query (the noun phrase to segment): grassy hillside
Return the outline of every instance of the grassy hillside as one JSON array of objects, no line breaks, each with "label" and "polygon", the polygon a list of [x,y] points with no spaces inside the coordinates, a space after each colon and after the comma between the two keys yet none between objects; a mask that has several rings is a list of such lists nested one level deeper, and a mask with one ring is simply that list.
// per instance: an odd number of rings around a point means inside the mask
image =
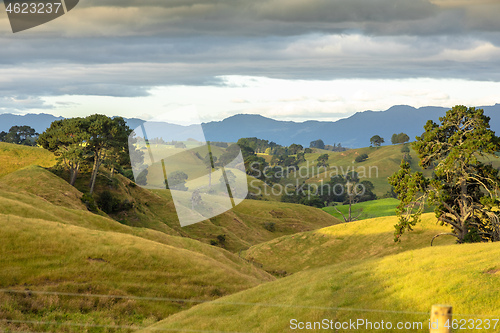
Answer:
[{"label": "grassy hillside", "polygon": [[[452,245],[456,239],[449,237],[437,238],[435,247],[428,247],[433,235],[450,229],[436,225],[433,214],[427,214],[413,232],[405,234],[398,245],[393,242],[395,216],[380,217],[345,224],[321,209],[269,200],[245,200],[232,210],[203,222],[181,228],[169,190],[145,190],[119,174],[111,179],[104,168],[98,178],[95,198],[108,190],[119,208],[109,212],[90,213],[80,199],[88,187],[88,175],[81,174],[75,189],[64,180],[65,174],[44,169],[54,164],[53,157],[36,148],[0,144],[0,161],[8,161],[9,168],[0,177],[0,331],[59,332],[127,332],[146,327],[165,319],[149,329],[257,332],[291,332],[289,320],[310,321],[328,319],[342,321],[360,318],[376,321],[417,321],[427,323],[430,306],[437,303],[451,303],[455,313],[499,317],[500,301],[496,295],[500,269],[500,246],[496,244]],[[379,163],[378,173],[392,173],[400,147],[391,146],[378,149],[364,148],[370,155],[368,162]],[[360,204],[367,217],[388,214],[397,202],[390,199]],[[330,159],[330,165],[349,164],[362,150],[333,153],[340,162]]]},{"label": "grassy hillside", "polygon": [[[180,227],[173,202],[169,190],[150,191],[140,187],[121,175],[115,175],[114,179],[109,179],[104,169],[96,183],[96,199],[104,191],[110,191],[116,200],[127,208],[108,214],[114,219],[125,225],[156,230],[171,235],[190,237],[206,243],[217,242],[219,246],[234,252],[247,248],[255,244],[288,234],[315,229],[339,223],[339,220],[316,208],[299,205],[250,200],[245,200],[233,210],[200,223],[183,228]],[[8,205],[21,216],[35,218],[42,216],[50,216],[50,221],[60,221],[59,216],[71,215],[73,220],[82,221],[81,217],[73,217],[76,213],[72,211],[55,213],[63,207],[86,210],[80,199],[84,191],[88,190],[88,175],[83,174],[79,177],[75,188],[59,177],[67,178],[65,172],[59,172],[55,175],[45,169],[35,165],[37,160],[20,158],[27,166],[16,170],[0,178],[0,189],[9,192],[28,193],[45,200],[40,202],[32,197],[19,199],[31,208],[21,207],[8,200],[1,203],[4,207]],[[22,155],[44,150],[16,145],[7,145],[9,154],[0,151],[0,159],[6,154]],[[57,210],[47,206],[45,201],[57,205]],[[226,242],[220,243],[217,236],[224,236]],[[4,193],[5,198],[10,198],[10,194]],[[260,186],[264,186],[260,181]]]},{"label": "grassy hillside", "polygon": [[[372,200],[374,201],[363,202],[352,205],[352,216],[356,217],[361,220],[378,217],[395,215],[395,210],[398,204],[399,204],[399,200],[391,198],[384,198],[386,199]],[[346,216],[348,216],[349,205],[338,205],[334,207],[331,206],[322,208],[324,211],[341,220],[343,220],[342,213]],[[338,209],[342,214],[337,212]]]},{"label": "grassy hillside", "polygon": [[[365,180],[371,181],[375,187],[374,193],[379,197],[390,191],[390,186],[387,181],[388,177],[398,170],[403,155],[401,152],[401,145],[390,145],[376,148],[371,147],[349,150],[342,152],[335,152],[320,150],[312,154],[306,154],[306,162],[301,164],[304,166],[310,165],[310,173],[311,177],[306,181],[309,183],[316,183],[322,181],[328,181],[331,176],[339,174],[344,175],[355,170]],[[319,174],[316,167],[317,159],[320,155],[326,153],[330,156],[328,162],[330,166],[326,171],[322,168]],[[412,149],[411,154],[412,159],[410,163],[413,170],[421,170],[418,166],[418,157]],[[355,158],[363,153],[369,156],[367,160],[359,163],[355,162]],[[315,173],[313,176],[313,168]]]},{"label": "grassy hillside", "polygon": [[[339,223],[340,221],[319,209],[307,206],[268,201],[245,200],[240,204],[229,211],[205,221],[182,228],[179,232],[183,235],[209,243],[217,240],[217,235],[224,235],[226,240],[222,246],[231,251],[238,251],[259,243],[267,241],[284,235],[288,235],[307,230],[312,230]],[[163,220],[167,223],[171,223],[162,216],[161,212],[165,211],[165,204],[149,203],[148,209],[156,215],[153,219]],[[172,201],[168,190],[153,192],[164,199],[167,203]],[[178,226],[176,216],[174,221]]]},{"label": "grassy hillside", "polygon": [[0,177],[30,165],[39,165],[45,167],[49,167],[55,165],[55,158],[53,154],[41,148],[18,145],[8,143],[0,142]]},{"label": "grassy hillside", "polygon": [[[403,156],[401,152],[402,145],[388,145],[380,147],[368,147],[349,150],[342,152],[335,152],[324,150],[314,149],[314,153],[304,155],[307,161],[298,165],[303,169],[301,176],[299,173],[293,174],[289,181],[295,183],[297,178],[308,183],[320,183],[322,179],[325,183],[332,176],[339,174],[344,175],[355,170],[365,180],[371,181],[375,187],[374,193],[380,197],[387,193],[391,188],[386,179],[398,170]],[[325,170],[323,167],[318,170],[316,166],[318,157],[323,154],[329,154],[329,168]],[[422,171],[418,164],[419,160],[417,154],[411,149],[411,159],[410,164],[413,171]],[[500,167],[500,159],[493,157],[483,158],[483,162],[492,163],[496,168]],[[355,162],[355,158],[362,154],[368,154],[368,159],[359,163]],[[424,174],[429,177],[431,172],[427,169]]]},{"label": "grassy hillside", "polygon": [[[177,314],[141,332],[153,332],[157,330],[199,330],[253,332],[295,332],[289,327],[292,319],[302,322],[320,321],[326,319],[340,322],[362,320],[373,322],[391,322],[395,327],[398,322],[423,322],[422,328],[402,330],[408,332],[428,332],[429,312],[433,304],[449,304],[453,306],[454,318],[459,320],[500,318],[500,300],[497,296],[500,267],[500,244],[484,244],[450,245],[414,250],[381,258],[358,259],[303,272],[226,297],[210,303],[202,304]],[[362,326],[357,331],[366,332],[396,331],[376,329]],[[494,322],[490,322],[492,327],[482,332],[497,332],[499,327],[492,329]],[[329,331],[350,331],[341,329]]]},{"label": "grassy hillside", "polygon": [[82,193],[75,188],[71,186],[64,180],[41,167],[36,165],[30,165],[0,178],[0,188],[19,191],[20,190],[33,194],[59,206],[76,209],[86,210],[85,206],[81,201]]},{"label": "grassy hillside", "polygon": [[[448,228],[437,225],[434,214],[423,214],[422,223],[415,226],[414,231],[404,235],[401,243],[394,243],[393,238],[394,226],[397,222],[397,217],[384,217],[341,224],[317,230],[286,236],[253,246],[243,254],[247,259],[262,264],[264,269],[271,271],[281,271],[289,274],[305,270],[343,262],[351,260],[381,257],[419,248],[428,247],[433,236],[440,232],[450,231]],[[434,245],[452,244],[456,239],[452,237],[442,237],[435,241]]]},{"label": "grassy hillside", "polygon": [[[352,217],[358,217],[358,220],[370,219],[371,218],[387,216],[396,216],[396,208],[399,204],[399,200],[392,198],[384,198],[386,199],[381,199],[363,202],[352,205]],[[343,221],[342,215],[348,216],[349,205],[338,205],[334,207],[332,206],[322,208],[322,210]],[[426,207],[424,212],[431,212],[435,209],[432,207]],[[337,208],[342,214],[340,214],[336,211]]]},{"label": "grassy hillside", "polygon": [[[0,291],[0,318],[12,321],[31,321],[66,322],[97,325],[131,325],[149,323],[191,306],[193,303],[117,298],[111,295],[209,300],[255,286],[263,282],[273,280],[271,276],[223,250],[207,246],[193,240],[178,240],[177,244],[169,245],[124,233],[91,229],[40,219],[24,218],[10,214],[1,214],[0,219],[0,288],[11,290],[35,290],[33,294]],[[22,328],[32,331],[68,331],[62,327],[16,322],[0,322],[0,328]],[[82,296],[38,295],[39,291],[82,294]],[[110,295],[109,297],[83,297],[87,294]],[[73,332],[92,331],[76,327]],[[192,245],[199,250],[190,249],[189,242],[196,243]]]}]

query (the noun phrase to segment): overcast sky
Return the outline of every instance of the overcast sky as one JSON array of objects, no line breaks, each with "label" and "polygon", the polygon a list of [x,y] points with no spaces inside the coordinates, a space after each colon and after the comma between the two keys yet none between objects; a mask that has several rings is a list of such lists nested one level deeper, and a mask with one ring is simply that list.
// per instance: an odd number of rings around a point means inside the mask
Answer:
[{"label": "overcast sky", "polygon": [[365,110],[384,110],[393,105],[406,104],[416,107],[431,105],[449,107],[456,104],[475,106],[500,103],[500,0],[156,0],[81,0],[78,6],[67,14],[47,24],[13,35],[3,4],[0,8],[0,113],[49,113],[68,117],[99,113],[149,119],[163,113],[194,104],[203,121],[218,120],[237,113],[256,113],[276,119],[302,121],[309,119],[334,120]]}]

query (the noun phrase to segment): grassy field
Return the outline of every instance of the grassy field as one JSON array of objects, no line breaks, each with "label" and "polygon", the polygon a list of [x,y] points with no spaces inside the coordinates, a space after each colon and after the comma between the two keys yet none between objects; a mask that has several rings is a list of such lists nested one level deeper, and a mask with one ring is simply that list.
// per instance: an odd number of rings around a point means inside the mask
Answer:
[{"label": "grassy field", "polygon": [[[390,186],[387,181],[388,177],[398,170],[403,155],[401,152],[401,145],[391,145],[376,148],[374,147],[369,147],[344,151],[344,152],[319,151],[312,154],[306,154],[306,162],[301,166],[309,166],[311,177],[308,177],[306,183],[317,183],[322,181],[328,181],[330,177],[338,174],[344,175],[355,170],[363,180],[369,180],[375,187],[374,193],[379,197],[390,191]],[[330,166],[326,171],[322,168],[319,173],[316,167],[316,160],[320,155],[326,153],[330,156],[328,162]],[[411,163],[412,170],[421,170],[418,166],[418,158],[415,152],[411,151]],[[369,156],[366,161],[358,163],[354,161],[356,157],[362,154],[366,154]]]},{"label": "grassy field", "polygon": [[[380,147],[368,147],[349,150],[342,152],[334,152],[325,150],[315,149],[313,153],[305,155],[306,161],[298,165],[302,168],[301,174],[297,173],[292,173],[291,178],[284,182],[295,183],[297,178],[301,181],[306,181],[306,183],[319,183],[322,181],[326,182],[334,175],[344,175],[355,170],[363,180],[369,180],[375,187],[374,193],[379,197],[387,193],[391,188],[386,179],[398,170],[403,156],[401,152],[402,145],[388,145]],[[316,167],[318,157],[323,154],[329,154],[329,169]],[[418,164],[418,156],[412,149],[410,155],[411,157],[410,164],[413,171],[422,171]],[[483,162],[492,163],[496,168],[500,167],[500,159],[492,156],[483,158]],[[355,162],[355,158],[363,153],[369,156],[367,160],[359,163]],[[423,174],[430,177],[431,171],[427,170]]]},{"label": "grassy field", "polygon": [[[334,224],[339,222],[323,211],[309,207],[259,201],[245,201],[234,210],[189,228],[180,228],[176,219],[174,207],[168,190],[152,192],[137,186],[118,174],[113,182],[100,175],[96,191],[110,190],[120,200],[128,200],[134,203],[133,209],[109,216],[104,213],[96,214],[89,212],[80,200],[81,192],[53,173],[35,164],[39,160],[25,158],[12,172],[0,177],[0,288],[17,291],[33,290],[32,294],[0,291],[0,318],[11,322],[0,322],[0,330],[83,332],[104,332],[117,330],[98,326],[144,326],[196,304],[191,302],[173,302],[142,300],[133,297],[157,297],[207,301],[276,279],[268,273],[225,249],[237,250],[287,234]],[[221,234],[226,235],[227,242],[214,247],[207,244]],[[71,296],[56,293],[111,295],[109,297]],[[77,185],[84,191],[88,181],[83,174]],[[37,149],[16,146],[22,154],[25,150],[31,153]],[[98,325],[95,327],[65,326],[64,322],[74,325]],[[273,232],[266,229],[265,223],[274,223]],[[56,323],[60,324],[34,324],[29,321]],[[38,290],[56,294],[36,294]],[[118,331],[131,331],[121,327]],[[11,146],[6,154],[12,154]]]},{"label": "grassy field", "polygon": [[55,165],[55,158],[53,154],[46,150],[41,148],[24,146],[1,142],[0,143],[0,177],[30,165],[38,165],[44,167],[49,167]]},{"label": "grassy field", "polygon": [[[0,288],[17,291],[35,290],[33,294],[10,292],[0,292],[0,318],[12,321],[20,321],[25,330],[36,331],[69,331],[58,325],[32,324],[28,321],[57,322],[69,322],[73,324],[114,325],[124,326],[148,324],[191,306],[190,302],[157,301],[134,299],[128,296],[208,300],[249,288],[273,279],[270,275],[228,253],[213,255],[214,249],[206,245],[202,251],[192,251],[185,247],[178,247],[122,233],[89,229],[41,219],[33,219],[1,214],[0,219],[0,253]],[[16,323],[1,322],[0,327],[4,329],[21,327]],[[84,329],[74,326],[69,332],[102,331],[94,329]],[[101,298],[84,296],[88,294],[109,295]],[[56,293],[78,293],[80,296],[67,296]],[[39,295],[40,290],[55,294]]]},{"label": "grassy field", "polygon": [[[372,322],[390,321],[394,326],[399,322],[419,322],[423,326],[401,331],[410,332],[428,332],[429,312],[433,304],[449,304],[453,306],[454,318],[458,320],[500,318],[500,300],[497,296],[500,270],[500,244],[485,244],[450,245],[424,248],[378,258],[355,259],[315,269],[307,270],[273,282],[264,284],[246,291],[222,298],[214,302],[199,305],[175,315],[141,332],[154,332],[158,330],[199,330],[245,332],[295,332],[289,325],[292,319],[302,322],[312,322],[326,319],[341,322],[361,319]],[[366,332],[394,331],[360,327],[357,331]],[[498,332],[498,326],[492,330],[493,321],[489,329],[482,329],[483,332]],[[350,331],[333,329],[328,331]]]},{"label": "grassy field", "polygon": [[[74,188],[64,180],[67,174],[46,169],[54,164],[54,158],[37,148],[0,144],[0,161],[6,161],[0,180],[0,331],[43,332],[127,332],[141,330],[244,332],[292,332],[289,320],[310,321],[332,320],[340,322],[359,319],[388,322],[411,321],[423,323],[422,327],[408,331],[426,331],[431,304],[446,303],[454,305],[455,319],[500,318],[500,300],[497,296],[500,276],[500,244],[454,245],[454,237],[439,237],[432,248],[429,241],[436,234],[450,229],[436,224],[434,214],[424,214],[422,223],[403,236],[401,243],[393,243],[395,199],[385,199],[357,204],[355,210],[363,209],[363,220],[344,224],[326,211],[311,207],[264,200],[245,200],[233,209],[203,222],[180,228],[170,190],[146,190],[118,174],[110,180],[104,169],[97,182],[96,197],[108,190],[117,201],[131,204],[129,208],[110,214],[89,212],[80,199],[88,187],[88,175],[83,173]],[[390,159],[400,148],[363,148],[369,153],[371,162],[390,168],[397,163]],[[331,153],[346,167],[356,155],[355,150],[342,153]],[[360,328],[363,332],[385,331]],[[262,190],[267,186],[261,182],[256,186]]]},{"label": "grassy field", "polygon": [[[371,218],[386,216],[390,216],[395,215],[395,210],[398,204],[399,204],[399,200],[391,198],[382,199],[364,202],[359,203],[352,205],[352,215],[356,217],[360,220]],[[342,215],[343,213],[346,217],[348,215],[349,205],[338,205],[334,207],[333,206],[323,208],[324,211],[341,220],[343,220]],[[342,213],[340,215],[335,209],[335,208]]]},{"label": "grassy field", "polygon": [[[309,269],[347,261],[377,257],[381,257],[420,248],[428,247],[433,236],[438,233],[448,231],[448,228],[437,225],[436,220],[433,214],[425,214],[422,219],[422,223],[417,225],[412,232],[405,234],[401,243],[394,243],[394,226],[397,222],[396,217],[383,217],[341,224],[317,230],[282,237],[256,245],[244,252],[244,256],[249,260],[262,264],[264,269],[271,271],[278,271],[289,274]],[[452,244],[456,239],[452,237],[442,237],[435,241],[434,245]]]},{"label": "grassy field", "polygon": [[[395,216],[396,214],[395,210],[399,203],[399,200],[392,198],[384,198],[386,199],[381,199],[363,202],[352,205],[352,216],[357,218],[359,220],[369,219],[371,218],[387,216]],[[348,215],[349,205],[338,205],[334,208],[332,206],[321,208],[326,212],[339,219],[343,222],[342,213],[347,217]],[[427,213],[432,211],[435,209],[432,207],[426,207],[423,211]],[[335,210],[336,207],[342,214],[340,214]]]}]

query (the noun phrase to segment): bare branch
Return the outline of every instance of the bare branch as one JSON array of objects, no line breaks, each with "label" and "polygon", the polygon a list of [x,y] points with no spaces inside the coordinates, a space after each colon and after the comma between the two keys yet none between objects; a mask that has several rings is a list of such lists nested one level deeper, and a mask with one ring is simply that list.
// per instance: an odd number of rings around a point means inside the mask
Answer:
[{"label": "bare branch", "polygon": [[456,234],[452,233],[441,233],[436,235],[432,238],[431,243],[431,247],[432,247],[434,239],[440,236],[444,235],[448,235],[456,237],[458,239],[459,243],[461,243],[460,239]]}]

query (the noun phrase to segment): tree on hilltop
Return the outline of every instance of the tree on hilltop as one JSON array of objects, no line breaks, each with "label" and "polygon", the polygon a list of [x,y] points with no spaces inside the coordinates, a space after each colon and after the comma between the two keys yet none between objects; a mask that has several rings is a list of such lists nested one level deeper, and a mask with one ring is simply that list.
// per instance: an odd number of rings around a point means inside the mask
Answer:
[{"label": "tree on hilltop", "polygon": [[375,147],[380,147],[382,143],[384,143],[385,142],[383,138],[378,135],[374,135],[370,140],[371,145]]},{"label": "tree on hilltop", "polygon": [[314,148],[323,149],[325,148],[325,144],[324,144],[323,140],[319,139],[311,142],[310,143],[310,148]]},{"label": "tree on hilltop", "polygon": [[408,135],[404,133],[401,133],[397,134],[396,133],[392,135],[391,139],[391,143],[394,144],[399,144],[408,142],[410,139]]}]

